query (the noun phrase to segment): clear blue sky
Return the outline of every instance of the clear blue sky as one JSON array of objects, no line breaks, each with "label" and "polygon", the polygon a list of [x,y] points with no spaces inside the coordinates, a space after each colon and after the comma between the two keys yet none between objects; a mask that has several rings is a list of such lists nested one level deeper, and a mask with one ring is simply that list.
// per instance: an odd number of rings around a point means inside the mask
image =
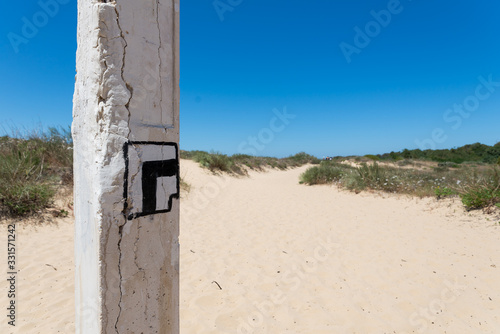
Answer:
[{"label": "clear blue sky", "polygon": [[[475,142],[494,144],[500,140],[500,1],[475,2],[459,0],[367,1],[340,0],[276,1],[251,0],[181,1],[181,148],[186,149],[215,150],[230,154],[240,152],[262,155],[284,156],[303,151],[319,156],[378,153],[423,147],[449,148]],[[36,1],[4,3],[0,16],[0,51],[2,58],[0,65],[0,128],[31,128],[39,126],[68,126],[71,122],[72,96],[74,87],[77,13],[75,1],[62,4],[55,15],[44,22],[43,9]],[[23,38],[23,17],[33,24],[35,18],[41,27],[17,45],[17,54],[11,42],[13,34]],[[284,122],[274,117],[273,109],[283,112],[296,116]],[[493,83],[479,88],[481,75],[487,82],[491,76]],[[468,110],[447,110],[466,102]],[[376,24],[372,11],[380,15]]]}]

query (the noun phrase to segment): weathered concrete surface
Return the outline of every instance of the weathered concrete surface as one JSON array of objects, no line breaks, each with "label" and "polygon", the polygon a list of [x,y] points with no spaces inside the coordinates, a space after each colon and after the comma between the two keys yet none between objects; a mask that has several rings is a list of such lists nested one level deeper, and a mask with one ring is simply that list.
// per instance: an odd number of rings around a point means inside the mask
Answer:
[{"label": "weathered concrete surface", "polygon": [[75,88],[73,133],[75,148],[75,217],[76,297],[76,333],[178,333],[178,268],[179,200],[173,199],[171,211],[128,220],[125,202],[140,202],[138,193],[129,188],[128,199],[124,197],[125,165],[124,147],[130,142],[178,142],[179,132],[178,102],[179,54],[179,0],[136,1],[132,0],[117,0],[113,2],[82,0],[78,2],[78,35],[77,72]]}]

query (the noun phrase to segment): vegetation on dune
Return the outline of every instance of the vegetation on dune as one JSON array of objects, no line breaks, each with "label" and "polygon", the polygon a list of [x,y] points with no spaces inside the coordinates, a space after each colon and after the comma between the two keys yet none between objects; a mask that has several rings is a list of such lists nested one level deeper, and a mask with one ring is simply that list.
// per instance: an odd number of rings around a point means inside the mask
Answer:
[{"label": "vegetation on dune", "polygon": [[474,178],[474,182],[465,185],[461,192],[459,192],[463,203],[467,209],[477,209],[490,207],[494,205],[500,208],[500,168],[495,167],[492,172],[479,174],[479,175],[475,173]]},{"label": "vegetation on dune", "polygon": [[309,163],[314,164],[319,164],[320,160],[315,157],[302,152],[286,158],[260,157],[242,154],[237,154],[230,156],[218,152],[192,151],[181,151],[181,158],[193,160],[197,162],[203,167],[215,172],[224,172],[242,175],[246,174],[246,168],[253,170],[261,170],[266,167],[281,169],[283,170],[289,168],[298,167]]},{"label": "vegetation on dune", "polygon": [[216,152],[209,153],[201,151],[197,151],[197,153],[193,156],[193,160],[199,163],[203,167],[207,168],[214,172],[216,171],[227,172],[231,173],[232,172],[236,173],[241,174],[241,170],[230,157],[224,154]]},{"label": "vegetation on dune", "polygon": [[[311,185],[320,184],[335,184],[353,191],[373,190],[421,196],[435,196],[439,199],[452,196],[459,196],[467,210],[500,206],[500,142],[493,146],[474,144],[450,150],[407,150],[380,155],[371,155],[351,158],[360,164],[357,167],[342,163],[345,158],[337,157],[329,161],[321,161],[315,157],[302,152],[285,158],[261,157],[239,154],[230,156],[216,152],[192,151],[181,151],[181,158],[194,160],[203,167],[215,172],[245,175],[248,170],[262,170],[266,168],[286,169],[311,164],[315,164],[301,175],[300,182]],[[73,152],[70,129],[50,128],[46,133],[37,132],[26,135],[8,136],[0,137],[0,212],[15,216],[20,216],[38,212],[52,205],[57,186],[62,185],[71,186],[73,182],[72,170]],[[436,167],[418,168],[424,166],[423,160],[430,160],[438,162]],[[190,186],[181,179],[182,191],[189,191]],[[394,162],[388,166],[383,163],[388,161]]]},{"label": "vegetation on dune", "polygon": [[328,161],[323,161],[317,166],[312,167],[306,170],[301,176],[301,183],[306,183],[310,185],[323,184],[339,182],[344,176],[351,172],[351,167],[347,165],[343,165],[336,163]]},{"label": "vegetation on dune", "polygon": [[14,138],[6,136],[0,138],[0,210],[14,216],[24,215],[36,212],[51,205],[56,189],[56,185],[61,183],[72,184],[72,141],[69,129],[61,129],[51,128],[45,133],[32,133]]},{"label": "vegetation on dune", "polygon": [[375,155],[365,155],[365,157],[370,159],[374,161],[379,161],[380,159],[380,157]]},{"label": "vegetation on dune", "polygon": [[181,177],[180,180],[180,188],[182,194],[182,192],[189,193],[191,190],[191,185],[188,183]]},{"label": "vegetation on dune", "polygon": [[380,160],[401,160],[405,159],[424,160],[439,162],[452,162],[458,164],[466,162],[473,162],[490,164],[495,163],[500,164],[500,142],[492,146],[490,146],[479,143],[472,144],[450,149],[430,150],[422,150],[418,149],[412,150],[405,149],[400,152],[392,152],[379,155],[372,155],[366,157],[376,157]]},{"label": "vegetation on dune", "polygon": [[435,196],[439,199],[451,196],[459,196],[467,210],[485,208],[500,204],[500,186],[499,181],[500,169],[494,166],[479,168],[468,166],[460,168],[451,169],[446,165],[428,170],[411,169],[398,167],[383,166],[376,162],[368,164],[362,162],[359,168],[333,161],[324,161],[318,166],[311,167],[301,175],[300,182],[311,185],[318,184],[336,184],[347,189],[357,192],[365,190],[372,190],[420,196]]}]

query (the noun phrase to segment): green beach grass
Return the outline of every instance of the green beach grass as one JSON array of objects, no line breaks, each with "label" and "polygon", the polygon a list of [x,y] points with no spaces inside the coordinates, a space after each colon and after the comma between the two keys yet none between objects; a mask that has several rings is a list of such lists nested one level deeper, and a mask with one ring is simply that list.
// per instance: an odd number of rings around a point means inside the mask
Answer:
[{"label": "green beach grass", "polygon": [[73,153],[70,129],[62,129],[50,128],[46,133],[36,132],[22,135],[0,137],[0,210],[11,216],[21,216],[35,213],[51,205],[58,186],[63,185],[72,185],[72,157]]},{"label": "green beach grass", "polygon": [[467,210],[487,208],[500,205],[500,167],[492,164],[480,166],[467,164],[462,165],[450,164],[440,164],[436,167],[426,169],[417,167],[411,168],[402,168],[409,165],[420,166],[419,162],[402,160],[392,166],[381,165],[375,161],[371,163],[361,162],[357,168],[348,164],[332,161],[322,161],[319,166],[311,167],[300,176],[300,182],[308,185],[325,184],[335,184],[339,186],[358,193],[365,190],[370,190],[424,197],[425,196],[435,196],[439,199],[451,196],[459,196]]},{"label": "green beach grass", "polygon": [[181,158],[196,161],[203,167],[208,169],[214,173],[223,172],[232,174],[245,175],[247,168],[251,170],[261,170],[266,167],[284,170],[285,169],[298,167],[307,164],[319,164],[320,160],[317,158],[303,152],[285,158],[263,157],[259,157],[241,154],[237,154],[229,156],[218,152],[192,151],[181,151]]}]

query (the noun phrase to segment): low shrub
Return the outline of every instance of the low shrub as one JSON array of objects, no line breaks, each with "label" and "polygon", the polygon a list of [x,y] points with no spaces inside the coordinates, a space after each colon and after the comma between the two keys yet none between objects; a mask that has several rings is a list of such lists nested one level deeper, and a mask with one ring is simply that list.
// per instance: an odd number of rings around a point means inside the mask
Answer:
[{"label": "low shrub", "polygon": [[73,182],[65,179],[73,173],[66,171],[72,167],[72,144],[70,131],[50,128],[48,133],[34,133],[21,137],[14,138],[10,137],[3,137],[0,141],[0,210],[14,216],[21,216],[39,211],[51,205],[55,191],[55,185],[64,181]]},{"label": "low shrub", "polygon": [[452,196],[456,194],[456,191],[453,190],[447,187],[440,187],[438,186],[434,191],[437,198],[437,199],[441,199],[443,198]]},{"label": "low shrub", "polygon": [[6,212],[13,216],[21,216],[37,212],[51,205],[53,201],[53,197],[55,193],[54,187],[48,184],[33,182],[27,182],[22,185],[18,182],[8,187],[0,187],[0,201]]},{"label": "low shrub", "polygon": [[298,167],[309,163],[312,164],[318,164],[322,161],[316,157],[315,157],[304,152],[301,152],[284,159],[282,159],[286,161],[288,166]]},{"label": "low shrub", "polygon": [[476,171],[472,174],[470,183],[462,188],[460,195],[463,203],[467,210],[479,209],[494,206],[500,203],[500,171],[496,166],[493,170],[484,172],[480,174]]},{"label": "low shrub", "polygon": [[474,189],[470,190],[465,193],[461,194],[462,203],[463,203],[467,210],[479,209],[499,204],[500,202],[500,191],[492,189],[482,188],[484,189]]},{"label": "low shrub", "polygon": [[332,183],[341,179],[345,171],[334,163],[322,162],[319,166],[315,166],[305,171],[300,177],[300,183],[303,183],[311,185]]},{"label": "low shrub", "polygon": [[379,161],[380,159],[381,158],[375,155],[373,155],[367,154],[369,155],[365,155],[365,157],[370,159],[374,161]]}]

